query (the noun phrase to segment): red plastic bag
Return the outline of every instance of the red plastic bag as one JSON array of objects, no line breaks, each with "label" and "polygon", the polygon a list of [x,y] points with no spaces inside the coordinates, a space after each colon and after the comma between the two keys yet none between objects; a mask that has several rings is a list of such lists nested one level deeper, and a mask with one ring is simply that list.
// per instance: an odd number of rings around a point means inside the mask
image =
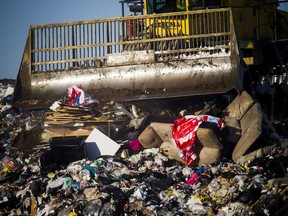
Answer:
[{"label": "red plastic bag", "polygon": [[172,136],[174,140],[176,145],[179,149],[181,153],[181,155],[185,163],[185,165],[189,165],[193,163],[197,157],[197,156],[194,151],[194,148],[196,139],[197,131],[201,123],[204,121],[215,123],[219,126],[217,127],[223,128],[224,125],[221,119],[219,118],[208,115],[200,115],[196,116],[192,115],[189,115],[182,118],[177,119],[172,126]]},{"label": "red plastic bag", "polygon": [[67,89],[67,94],[70,99],[68,102],[68,105],[77,106],[85,105],[84,104],[85,94],[81,86],[79,85],[75,85]]},{"label": "red plastic bag", "polygon": [[81,85],[73,85],[73,86],[67,89],[67,96],[69,97],[69,101],[67,103],[68,105],[73,106],[85,106],[86,104],[97,103],[98,103],[98,101],[94,99],[88,94],[85,92],[84,91]]}]

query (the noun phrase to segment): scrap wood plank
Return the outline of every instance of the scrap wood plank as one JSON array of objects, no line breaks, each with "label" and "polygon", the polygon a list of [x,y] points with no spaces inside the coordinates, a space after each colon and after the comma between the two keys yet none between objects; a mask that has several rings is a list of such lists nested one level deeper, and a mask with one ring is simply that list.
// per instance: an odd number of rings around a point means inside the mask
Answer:
[{"label": "scrap wood plank", "polygon": [[74,112],[61,111],[57,112],[59,111],[56,111],[52,112],[46,112],[46,115],[77,115],[90,114],[90,112],[81,112],[83,111],[79,112],[79,111],[76,112],[72,111]]},{"label": "scrap wood plank", "polygon": [[61,103],[62,108],[64,108],[70,110],[80,110],[84,111],[82,110],[87,111],[89,111],[93,108],[85,106],[83,107],[77,106],[73,106],[62,104]]},{"label": "scrap wood plank", "polygon": [[107,117],[105,118],[94,117],[90,119],[68,118],[61,119],[53,118],[46,118],[46,121],[45,119],[44,124],[50,124],[73,123],[78,123],[76,122],[83,123],[100,123],[117,122],[121,121],[123,120],[111,119]]},{"label": "scrap wood plank", "polygon": [[91,116],[55,116],[57,117],[52,116],[48,116],[45,118],[50,119],[60,119],[58,120],[65,119],[63,120],[67,119],[71,119],[80,120],[91,119],[95,117]]},{"label": "scrap wood plank", "polygon": [[76,110],[78,111],[74,110],[73,111],[67,110],[57,110],[52,112],[50,111],[45,113],[48,114],[52,114],[57,113],[62,114],[66,113],[67,114],[76,114],[87,113],[91,113],[87,111],[80,111]]},{"label": "scrap wood plank", "polygon": [[46,113],[46,116],[49,117],[57,118],[60,117],[83,117],[84,115],[84,118],[99,117],[101,117],[101,115],[99,116],[100,115],[95,115],[89,112],[77,112],[73,113],[61,112],[49,112],[51,113]]},{"label": "scrap wood plank", "polygon": [[[90,121],[97,122],[101,122],[104,120],[94,118],[90,117],[92,118],[76,118],[70,117],[68,118],[47,118],[45,119],[46,123],[48,121],[61,122],[65,121],[78,122],[92,122]],[[104,121],[106,121],[105,119]]]},{"label": "scrap wood plank", "polygon": [[67,112],[69,113],[65,112],[53,112],[51,113],[46,113],[46,116],[56,116],[54,117],[61,116],[94,116],[89,112],[81,112],[71,113]]},{"label": "scrap wood plank", "polygon": [[80,128],[76,128],[66,127],[58,126],[60,127],[55,127],[49,128],[44,130],[43,136],[48,140],[53,137],[60,137],[77,136],[88,136],[94,128],[98,128],[95,126],[85,126]]},{"label": "scrap wood plank", "polygon": [[48,121],[44,123],[44,128],[58,127],[60,126],[67,127],[71,127],[76,128],[91,125],[98,125],[103,124],[116,123],[112,121],[95,121],[81,122],[65,121]]},{"label": "scrap wood plank", "polygon": [[71,124],[75,124],[75,122],[73,121],[59,121],[54,120],[50,121],[45,121],[44,124],[44,128],[46,124],[47,126],[50,125],[60,125]]},{"label": "scrap wood plank", "polygon": [[64,117],[60,118],[62,117],[56,117],[58,118],[49,116],[45,118],[48,120],[52,120],[56,121],[61,120],[65,120],[70,119],[68,120],[72,120],[75,118],[70,117],[66,117],[62,118]]},{"label": "scrap wood plank", "polygon": [[84,115],[88,115],[88,114],[92,115],[88,112],[59,112],[56,111],[52,112],[45,112],[45,116],[68,116],[72,115],[76,116],[79,115],[77,116]]}]

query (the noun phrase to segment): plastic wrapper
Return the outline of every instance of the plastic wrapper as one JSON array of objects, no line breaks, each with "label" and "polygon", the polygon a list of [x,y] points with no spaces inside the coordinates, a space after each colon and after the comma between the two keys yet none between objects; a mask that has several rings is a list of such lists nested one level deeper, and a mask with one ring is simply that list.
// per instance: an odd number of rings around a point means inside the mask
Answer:
[{"label": "plastic wrapper", "polygon": [[69,101],[67,103],[68,105],[73,106],[84,106],[88,104],[95,103],[96,103],[99,101],[92,99],[92,97],[84,91],[81,85],[73,85],[73,86],[67,89],[67,96],[69,97]]}]

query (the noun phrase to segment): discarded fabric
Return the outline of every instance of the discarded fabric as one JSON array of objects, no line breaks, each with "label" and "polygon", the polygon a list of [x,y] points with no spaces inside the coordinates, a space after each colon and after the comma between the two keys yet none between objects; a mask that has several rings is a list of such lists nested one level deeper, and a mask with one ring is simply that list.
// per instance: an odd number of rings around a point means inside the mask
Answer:
[{"label": "discarded fabric", "polygon": [[180,149],[182,158],[183,158],[185,164],[188,165],[192,164],[195,160],[197,156],[194,152],[194,147],[196,139],[196,134],[199,127],[201,123],[205,121],[207,122],[216,123],[218,127],[223,128],[224,125],[221,119],[219,118],[207,115],[187,115],[187,116],[177,119],[172,126],[172,135],[175,142],[178,148]]}]

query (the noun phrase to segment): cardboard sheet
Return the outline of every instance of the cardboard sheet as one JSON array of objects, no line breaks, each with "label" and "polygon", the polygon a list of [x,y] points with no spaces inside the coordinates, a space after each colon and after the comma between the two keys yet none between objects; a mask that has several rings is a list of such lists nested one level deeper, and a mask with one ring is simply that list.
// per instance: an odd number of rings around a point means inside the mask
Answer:
[{"label": "cardboard sheet", "polygon": [[117,152],[120,147],[120,145],[111,139],[103,133],[97,129],[95,128],[90,134],[85,141],[85,146],[88,160],[93,160],[100,156],[105,155],[113,155]]}]

